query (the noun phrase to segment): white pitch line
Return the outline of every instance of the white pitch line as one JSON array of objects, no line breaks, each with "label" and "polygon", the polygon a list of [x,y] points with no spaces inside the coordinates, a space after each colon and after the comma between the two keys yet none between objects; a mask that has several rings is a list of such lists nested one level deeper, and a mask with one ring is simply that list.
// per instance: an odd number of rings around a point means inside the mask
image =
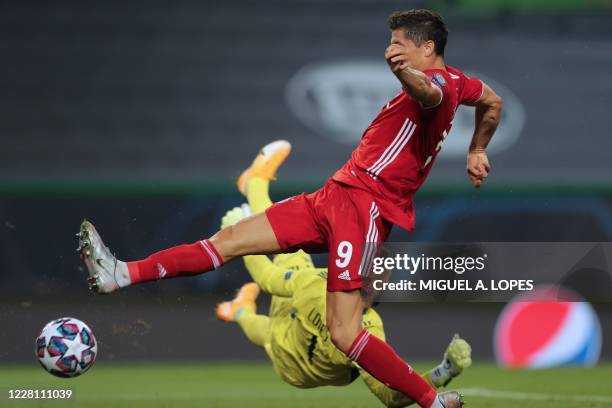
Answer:
[{"label": "white pitch line", "polygon": [[502,399],[527,400],[546,401],[568,401],[581,402],[612,403],[612,397],[608,396],[588,395],[569,395],[555,394],[533,393],[506,391],[502,391],[483,388],[468,388],[460,390],[465,396],[484,397]]}]

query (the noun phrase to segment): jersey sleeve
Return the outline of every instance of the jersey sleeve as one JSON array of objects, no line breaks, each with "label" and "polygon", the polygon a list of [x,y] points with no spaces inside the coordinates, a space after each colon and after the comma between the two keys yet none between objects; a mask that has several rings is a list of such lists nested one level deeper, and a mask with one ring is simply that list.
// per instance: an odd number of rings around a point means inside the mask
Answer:
[{"label": "jersey sleeve", "polygon": [[477,102],[482,96],[484,89],[484,85],[482,81],[476,77],[472,77],[464,76],[463,85],[459,98],[459,104],[473,104]]},{"label": "jersey sleeve", "polygon": [[298,272],[291,272],[276,265],[265,255],[250,255],[242,258],[248,271],[251,276],[260,289],[274,296],[288,297],[292,297],[295,287],[295,278],[293,274]]}]

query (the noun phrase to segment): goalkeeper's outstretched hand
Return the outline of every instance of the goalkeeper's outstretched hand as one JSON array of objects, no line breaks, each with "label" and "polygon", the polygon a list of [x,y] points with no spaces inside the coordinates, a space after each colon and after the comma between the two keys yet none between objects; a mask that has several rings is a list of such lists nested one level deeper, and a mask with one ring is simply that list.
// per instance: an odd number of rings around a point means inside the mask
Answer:
[{"label": "goalkeeper's outstretched hand", "polygon": [[464,369],[470,367],[472,363],[471,353],[472,351],[471,347],[467,341],[459,337],[459,335],[455,334],[451,342],[447,348],[444,357],[450,367],[451,374],[457,375]]},{"label": "goalkeeper's outstretched hand", "polygon": [[428,379],[436,388],[441,387],[446,387],[451,381],[454,378],[461,374],[463,370],[472,365],[471,353],[472,349],[468,342],[460,337],[456,333],[445,351],[443,359],[441,363],[425,375]]},{"label": "goalkeeper's outstretched hand", "polygon": [[222,218],[221,223],[221,229],[223,229],[233,225],[250,215],[250,207],[246,204],[242,204],[242,207],[235,207],[230,210],[229,209]]},{"label": "goalkeeper's outstretched hand", "polygon": [[467,341],[463,339],[457,334],[455,334],[452,339],[444,354],[444,358],[437,371],[438,376],[437,383],[443,386],[447,386],[451,380],[460,374],[465,369],[472,365],[471,353],[472,351],[471,347]]}]

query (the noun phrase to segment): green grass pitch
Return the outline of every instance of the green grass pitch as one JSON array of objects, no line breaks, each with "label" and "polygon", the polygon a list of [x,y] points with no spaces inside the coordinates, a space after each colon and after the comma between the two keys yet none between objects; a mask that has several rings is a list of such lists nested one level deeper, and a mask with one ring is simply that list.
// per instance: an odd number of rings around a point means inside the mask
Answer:
[{"label": "green grass pitch", "polygon": [[[75,379],[61,379],[50,376],[37,366],[0,366],[0,407],[34,407],[39,406],[62,407],[199,407],[213,408],[238,407],[261,408],[344,407],[358,408],[382,406],[369,392],[360,379],[348,387],[325,387],[308,390],[299,390],[282,383],[267,363],[243,364],[239,363],[189,364],[174,363],[160,364],[111,364],[100,361],[87,373]],[[612,407],[612,363],[602,364],[592,369],[565,368],[552,370],[518,371],[501,370],[493,364],[478,362],[450,385],[463,391],[469,408],[487,407],[556,408]],[[72,388],[76,398],[69,402],[8,401],[7,392],[9,388]],[[414,364],[417,369],[429,367],[431,363]]]}]

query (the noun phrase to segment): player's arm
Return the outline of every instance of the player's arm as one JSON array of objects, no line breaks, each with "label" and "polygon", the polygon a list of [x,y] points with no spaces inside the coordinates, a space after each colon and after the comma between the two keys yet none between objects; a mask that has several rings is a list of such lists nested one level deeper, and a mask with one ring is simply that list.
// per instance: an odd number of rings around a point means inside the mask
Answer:
[{"label": "player's arm", "polygon": [[467,172],[470,179],[475,188],[479,188],[488,175],[490,170],[489,162],[486,153],[486,149],[500,121],[502,108],[502,99],[487,85],[483,83],[483,87],[482,96],[474,104],[464,103],[475,106],[475,130],[469,148],[467,159]]},{"label": "player's arm", "polygon": [[297,287],[300,287],[303,283],[303,281],[309,278],[306,272],[298,271],[291,271],[280,267],[271,262],[267,256],[259,255],[254,256],[247,256],[243,257],[245,265],[253,279],[259,286],[264,291],[274,296],[287,297],[292,297]]},{"label": "player's arm", "polygon": [[443,92],[438,86],[434,85],[429,77],[424,73],[413,68],[408,61],[408,58],[405,52],[405,48],[399,44],[391,44],[387,49],[385,53],[385,57],[392,72],[396,75],[405,91],[414,99],[418,101],[423,108],[430,108],[438,106],[441,102],[443,97]]},{"label": "player's arm", "polygon": [[265,255],[253,255],[243,257],[244,263],[249,273],[253,279],[263,291],[275,296],[290,297],[293,295],[293,291],[285,278],[287,271],[278,267]]}]

